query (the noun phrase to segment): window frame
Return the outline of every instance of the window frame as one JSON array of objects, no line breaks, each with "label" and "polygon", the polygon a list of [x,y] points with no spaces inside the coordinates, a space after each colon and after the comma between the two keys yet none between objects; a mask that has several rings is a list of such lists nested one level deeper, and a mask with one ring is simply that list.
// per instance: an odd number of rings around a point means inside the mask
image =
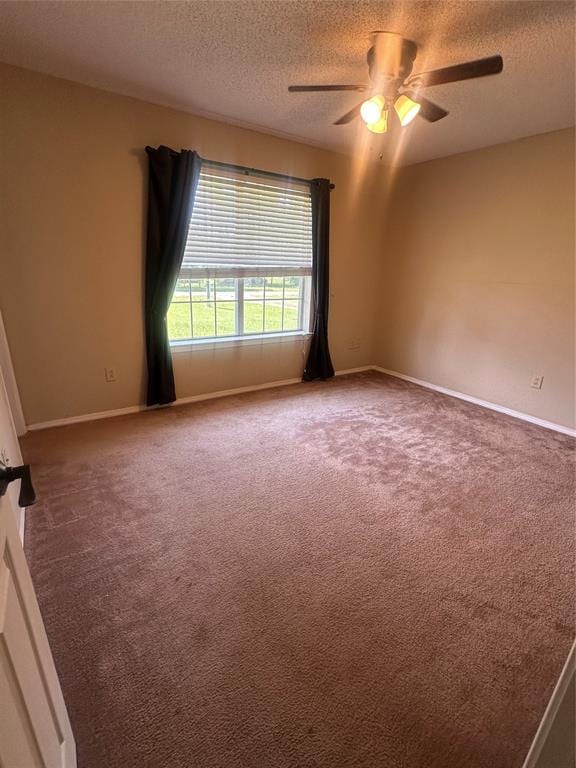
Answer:
[{"label": "window frame", "polygon": [[[302,278],[299,298],[297,299],[299,306],[299,315],[298,328],[278,331],[263,331],[237,333],[217,336],[202,336],[177,339],[169,338],[170,346],[176,348],[192,347],[214,343],[231,342],[235,344],[251,341],[261,341],[267,339],[283,340],[288,337],[308,337],[312,335],[313,308],[312,301],[312,276],[308,274],[294,275],[291,269],[292,274],[282,275],[273,275],[287,277],[296,276]],[[223,302],[227,301],[236,303],[236,312],[235,329],[243,326],[243,302],[238,298],[234,299],[219,299]],[[218,304],[217,300],[215,295],[213,300],[199,301],[195,302],[191,301],[170,302],[183,304],[190,308],[195,304],[209,303]],[[265,325],[265,291],[262,300],[253,298],[253,302],[261,301],[263,305],[263,329]],[[183,277],[179,276],[178,280],[205,279],[201,277],[188,275]],[[249,278],[242,277],[235,277],[237,285]],[[251,277],[261,277],[266,280],[270,275],[262,276],[251,275]],[[215,315],[215,328],[217,331],[217,309]],[[238,286],[234,294],[238,296]],[[284,311],[284,298],[281,306]],[[193,332],[193,319],[190,323]]]},{"label": "window frame", "polygon": [[[184,304],[190,308],[190,338],[169,338],[169,344],[174,351],[183,351],[194,348],[209,348],[217,346],[270,342],[283,342],[293,340],[303,340],[312,335],[313,306],[312,295],[312,263],[310,267],[282,266],[245,267],[225,266],[220,267],[182,266],[178,275],[178,280],[202,280],[235,279],[234,298],[229,300],[235,302],[235,334],[218,335],[216,283],[214,281],[214,330],[216,335],[194,337],[193,314],[193,304],[198,303],[213,303],[208,300],[204,302],[193,302],[191,293],[188,301],[174,301],[178,284],[177,281],[168,312],[174,303]],[[266,280],[273,277],[300,277],[300,292],[298,298],[298,328],[278,331],[266,331]],[[253,299],[262,302],[262,331],[243,332],[244,318],[245,302],[250,300],[244,298],[245,281],[251,278],[262,278],[264,282],[262,299]],[[223,177],[234,178],[238,171],[221,169]],[[282,320],[284,324],[285,301],[291,301],[284,296],[285,284],[283,282],[282,311]],[[258,177],[257,173],[250,172],[246,169],[246,176]],[[207,173],[214,171],[207,161]],[[287,180],[287,188],[293,185]],[[312,238],[312,222],[309,236]],[[265,184],[266,177],[260,177]]]}]

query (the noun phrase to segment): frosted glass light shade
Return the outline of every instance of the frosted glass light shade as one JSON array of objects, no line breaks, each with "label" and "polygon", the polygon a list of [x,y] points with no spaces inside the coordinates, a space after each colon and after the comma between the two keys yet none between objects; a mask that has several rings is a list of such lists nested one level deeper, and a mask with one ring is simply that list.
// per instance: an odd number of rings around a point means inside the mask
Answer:
[{"label": "frosted glass light shade", "polygon": [[360,112],[362,118],[367,125],[379,122],[385,102],[382,96],[376,95],[367,100],[361,105]]},{"label": "frosted glass light shade", "polygon": [[387,132],[388,110],[384,109],[381,114],[380,118],[376,123],[367,124],[367,128],[372,132],[378,134],[382,134]]},{"label": "frosted glass light shade", "polygon": [[404,94],[399,96],[394,105],[395,110],[402,126],[408,125],[417,115],[420,109],[420,105]]}]

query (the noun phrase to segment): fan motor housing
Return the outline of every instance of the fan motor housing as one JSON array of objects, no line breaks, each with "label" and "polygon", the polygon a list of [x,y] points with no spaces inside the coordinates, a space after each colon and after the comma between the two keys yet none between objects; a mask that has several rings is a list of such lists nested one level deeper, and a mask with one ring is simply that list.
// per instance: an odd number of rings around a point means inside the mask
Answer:
[{"label": "fan motor housing", "polygon": [[370,78],[375,86],[384,90],[386,85],[404,81],[411,73],[417,53],[417,45],[412,41],[404,38],[400,35],[392,32],[379,31],[372,33],[374,41],[367,54],[367,60]]}]

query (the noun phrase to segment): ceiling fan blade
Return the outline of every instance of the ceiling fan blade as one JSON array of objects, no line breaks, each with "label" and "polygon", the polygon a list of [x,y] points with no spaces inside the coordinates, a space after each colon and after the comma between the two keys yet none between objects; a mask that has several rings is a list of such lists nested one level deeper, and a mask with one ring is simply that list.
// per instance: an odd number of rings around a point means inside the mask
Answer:
[{"label": "ceiling fan blade", "polygon": [[420,104],[419,116],[420,116],[429,122],[435,122],[445,117],[449,114],[447,110],[432,102],[413,91],[405,91],[406,95],[410,97],[413,100]]},{"label": "ceiling fan blade", "polygon": [[352,109],[343,115],[336,121],[332,125],[341,125],[349,123],[355,119],[360,116],[360,108],[363,102],[360,102]]},{"label": "ceiling fan blade", "polygon": [[427,87],[498,74],[503,70],[503,61],[502,56],[498,55],[486,58],[468,62],[423,73],[413,76],[408,80],[408,84],[418,83],[419,87]]},{"label": "ceiling fan blade", "polygon": [[368,86],[360,85],[291,85],[287,87],[289,92],[316,92],[339,91],[365,91]]}]

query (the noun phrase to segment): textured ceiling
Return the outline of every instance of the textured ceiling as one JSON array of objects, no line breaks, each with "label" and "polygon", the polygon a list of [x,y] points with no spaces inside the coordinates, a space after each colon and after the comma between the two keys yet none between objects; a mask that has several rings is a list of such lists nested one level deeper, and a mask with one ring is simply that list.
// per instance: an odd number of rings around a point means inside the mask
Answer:
[{"label": "textured ceiling", "polygon": [[[343,152],[361,151],[390,164],[409,164],[574,125],[575,6],[571,0],[552,2],[532,0],[460,0],[456,2],[351,2],[343,0],[193,0],[189,2],[30,1],[0,2],[0,60],[119,93],[275,133]],[[419,118],[407,127],[376,138],[358,121],[349,126],[333,127],[332,122],[359,101],[355,93],[287,94],[288,83],[367,83],[366,51],[369,46],[369,32],[376,29],[393,30],[419,43],[414,73],[498,53],[504,57],[504,73],[494,77],[430,88],[426,95],[450,111],[449,117],[433,125]]]}]

